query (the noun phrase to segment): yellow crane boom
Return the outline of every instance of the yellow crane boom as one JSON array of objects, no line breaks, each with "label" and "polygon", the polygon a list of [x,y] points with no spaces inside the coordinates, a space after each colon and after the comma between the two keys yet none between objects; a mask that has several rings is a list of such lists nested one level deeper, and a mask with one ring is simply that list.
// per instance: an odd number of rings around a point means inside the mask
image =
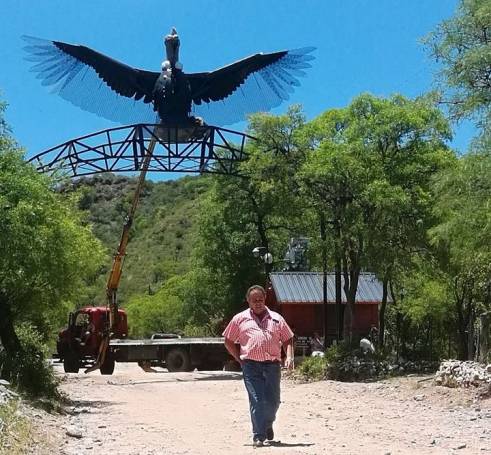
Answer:
[{"label": "yellow crane boom", "polygon": [[140,172],[130,208],[125,218],[122,232],[118,248],[114,256],[111,269],[106,286],[106,300],[109,311],[109,324],[100,345],[97,359],[94,365],[87,369],[84,373],[88,373],[97,369],[104,363],[111,337],[114,332],[114,328],[118,321],[118,309],[117,292],[119,287],[126,250],[129,240],[129,234],[139,202],[141,193],[146,176],[156,143],[156,138],[152,136],[147,152],[142,163]]}]

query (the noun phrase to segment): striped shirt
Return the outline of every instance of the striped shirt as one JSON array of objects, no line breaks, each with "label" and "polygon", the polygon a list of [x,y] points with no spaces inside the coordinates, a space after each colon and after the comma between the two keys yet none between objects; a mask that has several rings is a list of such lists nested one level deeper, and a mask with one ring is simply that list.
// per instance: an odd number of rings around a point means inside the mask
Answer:
[{"label": "striped shirt", "polygon": [[266,308],[266,314],[262,320],[249,308],[235,315],[227,326],[222,335],[235,343],[239,343],[240,347],[240,359],[244,360],[248,359],[258,361],[281,361],[281,346],[293,337],[293,333],[289,326],[281,315]]}]

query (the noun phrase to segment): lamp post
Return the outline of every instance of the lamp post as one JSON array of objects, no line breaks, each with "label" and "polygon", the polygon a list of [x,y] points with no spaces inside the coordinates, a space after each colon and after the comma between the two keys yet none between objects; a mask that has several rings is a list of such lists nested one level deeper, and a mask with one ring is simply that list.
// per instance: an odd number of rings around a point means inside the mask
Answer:
[{"label": "lamp post", "polygon": [[254,256],[254,257],[259,258],[263,261],[266,275],[268,277],[270,272],[271,272],[273,260],[273,255],[269,252],[268,251],[267,247],[259,246],[260,247],[255,247],[252,252]]}]

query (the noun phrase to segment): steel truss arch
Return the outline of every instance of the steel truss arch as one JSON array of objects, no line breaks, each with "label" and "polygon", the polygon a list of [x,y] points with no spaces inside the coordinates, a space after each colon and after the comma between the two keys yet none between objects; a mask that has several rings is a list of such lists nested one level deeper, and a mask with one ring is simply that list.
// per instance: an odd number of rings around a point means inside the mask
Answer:
[{"label": "steel truss arch", "polygon": [[124,173],[139,171],[152,141],[157,143],[147,172],[208,173],[232,175],[241,175],[237,164],[248,157],[245,148],[247,141],[255,141],[255,137],[239,132],[213,126],[169,127],[158,124],[135,124],[126,126],[111,128],[70,140],[31,157],[28,161],[34,165],[39,172],[54,173],[70,177],[79,177],[107,172]]}]

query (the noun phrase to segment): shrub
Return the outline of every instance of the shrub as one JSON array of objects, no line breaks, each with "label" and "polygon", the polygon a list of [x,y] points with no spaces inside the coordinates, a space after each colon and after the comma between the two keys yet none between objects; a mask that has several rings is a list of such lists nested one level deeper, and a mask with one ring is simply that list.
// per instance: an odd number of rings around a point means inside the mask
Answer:
[{"label": "shrub", "polygon": [[14,356],[8,356],[5,350],[0,352],[0,368],[3,377],[12,383],[19,391],[24,393],[30,398],[37,398],[41,397],[51,399],[57,399],[61,398],[57,388],[59,381],[55,376],[52,367],[46,362],[49,356],[49,352],[40,335],[31,324],[22,324],[15,329],[21,343],[22,350]]},{"label": "shrub", "polygon": [[326,368],[327,366],[325,358],[319,357],[306,357],[299,366],[296,371],[298,375],[305,379],[309,380],[318,381],[326,379]]},{"label": "shrub", "polygon": [[331,364],[332,363],[336,363],[352,355],[357,350],[357,346],[351,345],[347,342],[344,341],[336,345],[333,345],[328,348],[325,353],[325,358],[327,363]]}]

